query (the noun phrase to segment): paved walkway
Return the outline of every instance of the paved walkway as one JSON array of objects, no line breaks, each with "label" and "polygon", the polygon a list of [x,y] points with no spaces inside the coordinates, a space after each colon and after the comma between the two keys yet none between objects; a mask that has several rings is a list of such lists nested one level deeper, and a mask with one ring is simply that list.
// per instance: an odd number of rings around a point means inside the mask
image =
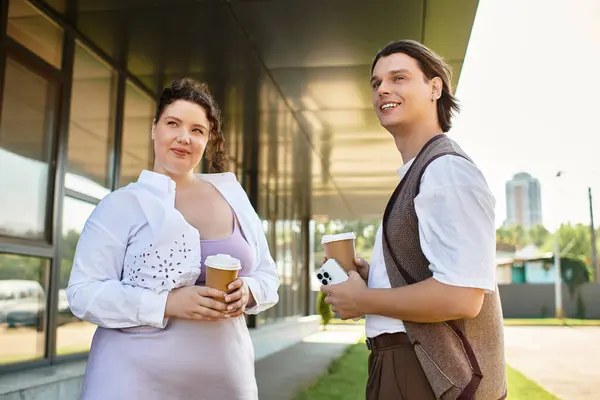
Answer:
[{"label": "paved walkway", "polygon": [[263,359],[259,360],[256,364],[256,374],[260,400],[292,400],[293,396],[299,389],[307,387],[314,383],[318,377],[324,373],[333,360],[341,356],[347,347],[357,342],[364,334],[364,326],[335,326],[321,332],[308,336],[300,343]]},{"label": "paved walkway", "polygon": [[507,361],[511,366],[524,374],[530,379],[535,381],[547,390],[563,400],[600,400],[600,327],[505,327],[505,344]]}]

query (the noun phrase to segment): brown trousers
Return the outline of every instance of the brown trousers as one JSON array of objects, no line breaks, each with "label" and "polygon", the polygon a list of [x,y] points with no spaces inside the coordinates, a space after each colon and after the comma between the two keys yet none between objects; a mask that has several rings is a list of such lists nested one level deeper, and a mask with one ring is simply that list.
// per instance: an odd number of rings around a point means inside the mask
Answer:
[{"label": "brown trousers", "polygon": [[383,334],[366,341],[371,349],[368,365],[369,373],[366,391],[366,400],[437,400],[431,388],[406,334],[401,333]]}]

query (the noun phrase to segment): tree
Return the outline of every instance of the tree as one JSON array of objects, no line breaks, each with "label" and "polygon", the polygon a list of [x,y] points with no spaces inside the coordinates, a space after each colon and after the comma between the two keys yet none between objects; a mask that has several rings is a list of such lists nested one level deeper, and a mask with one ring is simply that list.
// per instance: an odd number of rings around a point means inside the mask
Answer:
[{"label": "tree", "polygon": [[45,261],[35,257],[25,256],[10,254],[0,254],[0,281],[7,280],[29,280],[44,283],[44,278],[46,273],[45,266],[47,265]]},{"label": "tree", "polygon": [[515,245],[513,238],[513,233],[511,229],[507,227],[503,226],[499,228],[498,228],[496,232],[496,237],[498,242],[514,245]]},{"label": "tree", "polygon": [[528,233],[529,241],[533,244],[538,247],[542,247],[546,243],[548,239],[551,235],[549,231],[545,227],[541,225],[537,225],[529,230]]},{"label": "tree", "polygon": [[[591,254],[591,236],[589,227],[582,224],[578,224],[574,225],[570,224],[561,225],[558,231],[559,246],[562,255],[585,260],[589,263],[589,259]],[[554,252],[554,235],[548,237],[543,247],[545,251]]]},{"label": "tree", "polygon": [[[46,266],[50,267],[50,262],[40,258],[13,254],[0,254],[0,280],[32,280],[45,284]],[[76,246],[79,239],[79,233],[72,230],[61,238],[60,282],[60,288],[66,288],[70,275]]]},{"label": "tree", "polygon": [[68,285],[76,248],[80,235],[77,231],[71,229],[68,233],[61,238],[61,255],[60,278],[60,288],[66,288]]},{"label": "tree", "polygon": [[333,312],[330,305],[325,302],[326,295],[319,291],[318,298],[318,312],[322,319],[322,323],[325,330],[327,325],[333,317]]},{"label": "tree", "polygon": [[508,226],[510,227],[503,226],[496,231],[497,241],[515,246],[518,249],[522,248],[531,243],[529,231],[525,230],[522,226]]},{"label": "tree", "polygon": [[573,297],[577,294],[579,294],[578,290],[581,285],[591,281],[591,276],[592,276],[590,268],[584,261],[576,257],[561,257],[561,275],[569,290],[570,295]]},{"label": "tree", "polygon": [[348,232],[354,232],[356,235],[355,247],[357,256],[369,260],[374,244],[378,227],[381,221],[378,220],[335,220],[316,224],[314,240],[315,254],[315,270],[321,266],[321,262],[324,256],[321,240],[324,235]]}]

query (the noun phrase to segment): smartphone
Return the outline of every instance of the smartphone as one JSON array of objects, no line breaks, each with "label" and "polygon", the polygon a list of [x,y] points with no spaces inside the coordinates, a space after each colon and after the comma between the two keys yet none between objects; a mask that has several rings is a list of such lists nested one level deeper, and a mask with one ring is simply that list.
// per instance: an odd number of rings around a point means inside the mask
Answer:
[{"label": "smartphone", "polygon": [[[322,285],[329,285],[343,283],[348,279],[348,275],[338,262],[334,259],[328,259],[323,265],[317,272],[317,277]],[[359,321],[361,317],[351,319],[354,321]]]},{"label": "smartphone", "polygon": [[338,262],[334,259],[328,259],[317,272],[317,277],[322,285],[329,285],[342,283],[348,279],[348,275]]}]

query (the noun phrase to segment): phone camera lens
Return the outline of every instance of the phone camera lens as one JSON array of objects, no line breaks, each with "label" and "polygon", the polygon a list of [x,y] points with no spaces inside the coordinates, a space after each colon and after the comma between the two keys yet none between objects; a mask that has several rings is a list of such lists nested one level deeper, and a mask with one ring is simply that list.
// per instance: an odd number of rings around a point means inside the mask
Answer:
[{"label": "phone camera lens", "polygon": [[329,273],[325,272],[324,275],[325,278],[329,278],[330,277]]},{"label": "phone camera lens", "polygon": [[320,281],[323,277],[322,274],[318,273],[320,274],[317,274],[317,277]]},{"label": "phone camera lens", "polygon": [[323,280],[321,281],[323,285],[327,285],[328,283],[329,282],[325,279],[321,279]]}]

